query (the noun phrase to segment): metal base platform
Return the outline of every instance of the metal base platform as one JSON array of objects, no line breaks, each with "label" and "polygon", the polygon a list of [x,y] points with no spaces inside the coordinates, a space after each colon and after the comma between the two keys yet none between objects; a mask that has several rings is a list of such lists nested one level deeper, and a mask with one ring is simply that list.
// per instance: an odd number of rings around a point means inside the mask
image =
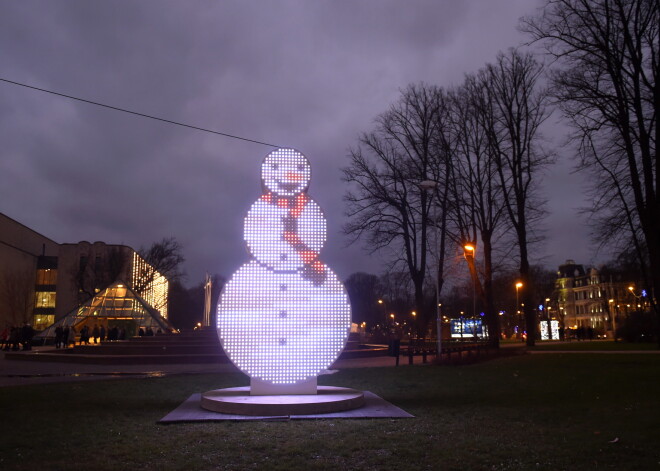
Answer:
[{"label": "metal base platform", "polygon": [[202,394],[200,404],[202,408],[215,412],[226,414],[254,416],[277,416],[323,414],[350,410],[362,407],[365,403],[364,392],[352,389],[328,386],[319,386],[316,394],[292,395],[250,395],[250,388],[246,386],[208,391]]}]

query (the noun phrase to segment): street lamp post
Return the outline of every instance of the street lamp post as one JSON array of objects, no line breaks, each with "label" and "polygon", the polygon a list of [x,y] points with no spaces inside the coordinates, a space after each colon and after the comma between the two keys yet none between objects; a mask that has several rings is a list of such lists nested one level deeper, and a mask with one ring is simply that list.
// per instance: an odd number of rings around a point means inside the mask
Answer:
[{"label": "street lamp post", "polygon": [[550,298],[545,298],[545,313],[547,321],[547,326],[546,324],[548,338],[549,340],[553,340],[552,336],[552,332],[551,321],[552,323],[551,315]]},{"label": "street lamp post", "polygon": [[[520,320],[519,316],[520,312],[519,307],[519,289],[523,287],[523,283],[521,282],[516,282],[515,286],[516,296],[516,316],[518,317],[518,321]],[[522,332],[521,334],[521,339],[522,337]],[[522,325],[521,328],[522,330]],[[524,337],[523,340],[524,342]]]},{"label": "street lamp post", "polygon": [[[439,300],[440,292],[440,282],[439,275],[441,267],[440,266],[440,257],[438,251],[438,239],[437,216],[437,203],[434,206],[434,213],[436,221],[435,234],[436,258],[436,303],[436,318],[437,340],[437,360],[441,359],[442,347],[442,328],[441,305]],[[432,195],[438,187],[439,183],[431,180],[426,180],[419,183],[420,188]]]},{"label": "street lamp post", "polygon": [[[474,267],[475,260],[476,248],[476,243],[472,242],[466,242],[463,247],[464,249],[464,256],[469,264],[471,259]],[[474,278],[472,285],[472,297],[473,303],[472,316],[476,319],[476,282],[478,281]],[[476,266],[475,268],[474,268],[476,273]]]},{"label": "street lamp post", "polygon": [[417,314],[416,311],[412,311],[411,313],[412,317],[412,332],[415,336],[416,338],[419,337],[417,330],[417,323],[416,318]]},{"label": "street lamp post", "polygon": [[615,341],[617,340],[616,333],[616,316],[615,307],[614,305],[615,301],[614,299],[610,299],[608,300],[609,308],[609,312],[611,319],[612,323],[613,335]]},{"label": "street lamp post", "polygon": [[378,304],[382,307],[383,313],[383,325],[384,329],[387,329],[388,322],[387,307],[383,299],[378,299]]}]

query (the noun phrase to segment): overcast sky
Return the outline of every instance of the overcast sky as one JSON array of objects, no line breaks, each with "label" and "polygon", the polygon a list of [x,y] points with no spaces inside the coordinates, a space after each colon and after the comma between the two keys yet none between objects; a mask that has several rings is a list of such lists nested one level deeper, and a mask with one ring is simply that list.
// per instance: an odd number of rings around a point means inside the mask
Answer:
[{"label": "overcast sky", "polygon": [[[401,87],[421,81],[447,87],[459,84],[465,73],[475,72],[502,51],[526,39],[516,28],[520,16],[535,13],[536,0],[330,1],[168,1],[162,0],[120,1],[1,0],[0,9],[0,77],[136,111],[265,142],[300,149],[311,161],[313,175],[309,193],[326,212],[329,227],[328,242],[320,257],[344,279],[354,271],[382,272],[384,261],[368,254],[357,244],[346,248],[347,239],[341,232],[345,209],[340,169],[347,164],[347,148],[356,144],[359,133],[371,130],[374,118],[398,98]],[[259,165],[270,148],[125,114],[0,82],[0,211],[58,242],[101,241],[139,247],[173,235],[183,244],[189,285],[200,282],[207,271],[228,276],[248,259],[242,238],[242,219],[261,192]],[[568,154],[561,153],[560,162],[546,173],[542,189],[550,200],[546,245],[534,251],[550,268],[570,257],[583,264],[593,261],[586,229],[575,209],[586,204]]]}]

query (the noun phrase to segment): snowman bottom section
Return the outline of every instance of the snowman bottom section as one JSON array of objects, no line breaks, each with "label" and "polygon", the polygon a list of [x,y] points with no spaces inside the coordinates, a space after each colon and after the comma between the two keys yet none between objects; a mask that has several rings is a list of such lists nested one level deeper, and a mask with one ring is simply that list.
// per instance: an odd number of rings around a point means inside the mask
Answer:
[{"label": "snowman bottom section", "polygon": [[344,286],[329,268],[325,282],[317,286],[297,273],[277,273],[253,261],[239,268],[225,286],[218,306],[217,324],[218,334],[224,350],[232,362],[249,376],[276,384],[293,384],[315,376],[332,364],[343,350],[350,330],[351,316],[350,306]]}]

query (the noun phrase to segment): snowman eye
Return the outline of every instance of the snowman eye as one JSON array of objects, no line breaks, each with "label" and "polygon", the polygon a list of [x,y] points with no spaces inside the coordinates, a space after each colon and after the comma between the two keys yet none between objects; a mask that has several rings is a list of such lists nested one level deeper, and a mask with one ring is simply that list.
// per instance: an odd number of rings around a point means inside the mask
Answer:
[{"label": "snowman eye", "polygon": [[277,163],[273,163],[271,166],[272,169],[274,170],[278,170],[279,166]]}]

